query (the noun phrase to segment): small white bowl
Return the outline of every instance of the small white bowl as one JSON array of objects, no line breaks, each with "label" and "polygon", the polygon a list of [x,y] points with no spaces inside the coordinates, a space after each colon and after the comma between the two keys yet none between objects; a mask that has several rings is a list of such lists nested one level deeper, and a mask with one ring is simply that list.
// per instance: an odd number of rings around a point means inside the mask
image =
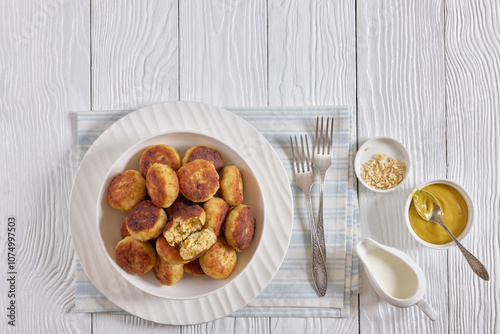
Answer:
[{"label": "small white bowl", "polygon": [[[393,191],[402,186],[402,185],[408,177],[411,168],[410,155],[404,146],[398,141],[392,138],[386,137],[375,137],[365,142],[357,151],[354,162],[354,167],[356,175],[361,184],[363,184],[366,188],[375,192],[385,193]],[[361,176],[363,164],[373,159],[374,154],[386,154],[387,158],[391,157],[397,159],[398,161],[405,162],[406,167],[405,176],[403,180],[399,184],[392,188],[383,190],[384,189],[375,189],[366,183]]]},{"label": "small white bowl", "polygon": [[433,244],[423,240],[415,233],[410,223],[409,216],[409,209],[412,202],[411,193],[426,186],[433,184],[437,184],[441,183],[452,187],[458,191],[462,196],[467,204],[468,212],[468,218],[467,223],[464,229],[460,235],[455,238],[461,242],[465,238],[470,231],[471,227],[473,223],[474,213],[474,208],[473,203],[471,198],[465,190],[458,184],[452,181],[443,179],[434,179],[421,184],[417,188],[413,189],[408,198],[404,210],[405,219],[407,227],[411,235],[420,243],[425,246],[436,249],[446,249],[451,247],[456,246],[455,241],[451,241],[445,244]]}]

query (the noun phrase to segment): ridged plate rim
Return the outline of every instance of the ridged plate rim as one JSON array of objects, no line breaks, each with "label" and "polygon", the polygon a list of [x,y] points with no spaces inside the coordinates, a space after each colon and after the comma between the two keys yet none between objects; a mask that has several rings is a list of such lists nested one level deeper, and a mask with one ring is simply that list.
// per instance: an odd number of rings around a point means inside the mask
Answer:
[{"label": "ridged plate rim", "polygon": [[[84,270],[100,292],[119,307],[132,314],[148,320],[164,324],[179,325],[196,324],[215,320],[239,310],[260,294],[277,272],[284,258],[290,242],[293,222],[293,206],[291,190],[285,170],[277,154],[267,140],[250,124],[238,116],[221,108],[198,102],[165,102],[140,109],[130,113],[114,123],[94,142],[85,155],[76,174],[70,197],[70,232],[79,259]],[[254,256],[243,272],[232,282],[219,291],[199,298],[184,300],[166,299],[151,295],[136,288],[110,266],[100,243],[97,238],[99,231],[95,222],[97,201],[103,180],[116,159],[137,142],[166,131],[187,131],[204,133],[230,145],[235,150],[246,160],[253,170],[265,197],[266,205],[264,229],[261,244]]]}]

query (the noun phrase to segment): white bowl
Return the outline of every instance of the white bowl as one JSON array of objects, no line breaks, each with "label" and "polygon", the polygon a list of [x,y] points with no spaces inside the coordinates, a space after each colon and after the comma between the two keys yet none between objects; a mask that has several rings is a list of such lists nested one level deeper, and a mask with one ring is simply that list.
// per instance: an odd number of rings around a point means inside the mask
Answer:
[{"label": "white bowl", "polygon": [[[265,205],[260,187],[254,174],[249,166],[241,156],[229,146],[216,139],[206,135],[190,132],[168,132],[151,137],[142,141],[133,146],[120,156],[110,169],[101,187],[96,214],[100,240],[105,250],[105,255],[116,271],[135,287],[149,294],[163,298],[174,299],[193,299],[208,295],[217,291],[232,282],[245,268],[257,251],[261,240],[265,214]],[[238,253],[238,260],[235,269],[227,279],[221,280],[212,279],[205,275],[200,277],[187,274],[176,285],[169,287],[162,284],[157,280],[152,269],[144,275],[136,275],[128,273],[118,266],[115,260],[115,247],[121,239],[120,230],[121,225],[127,214],[113,209],[107,201],[107,192],[109,185],[114,177],[126,170],[131,169],[139,170],[139,161],[142,153],[147,147],[157,144],[167,144],[175,148],[182,157],[187,149],[196,145],[203,144],[218,150],[221,154],[225,165],[234,164],[240,169],[244,182],[244,203],[252,208],[256,219],[255,236],[250,246],[244,252]]]},{"label": "white bowl", "polygon": [[[411,169],[410,157],[408,152],[404,146],[398,141],[392,138],[386,137],[375,137],[365,142],[358,150],[355,157],[354,164],[355,173],[360,183],[364,185],[368,189],[375,192],[384,193],[390,192],[400,188],[408,177]],[[403,180],[399,184],[392,188],[388,189],[375,189],[366,183],[361,176],[363,164],[373,159],[374,154],[386,154],[387,158],[391,157],[401,162],[405,162],[406,167],[405,176]]]},{"label": "white bowl", "polygon": [[[432,184],[437,184],[441,183],[452,187],[458,191],[462,196],[467,204],[468,210],[468,218],[467,223],[464,229],[460,235],[456,236],[457,240],[462,241],[469,233],[473,223],[474,213],[474,208],[472,200],[466,191],[458,184],[452,181],[443,179],[434,179],[421,184],[416,188],[412,192]],[[406,202],[404,210],[406,225],[411,235],[420,243],[425,246],[436,249],[444,249],[456,246],[455,242],[451,241],[445,244],[436,244],[430,243],[420,238],[415,232],[412,227],[410,223],[409,216],[409,208],[412,203],[411,192]]]}]

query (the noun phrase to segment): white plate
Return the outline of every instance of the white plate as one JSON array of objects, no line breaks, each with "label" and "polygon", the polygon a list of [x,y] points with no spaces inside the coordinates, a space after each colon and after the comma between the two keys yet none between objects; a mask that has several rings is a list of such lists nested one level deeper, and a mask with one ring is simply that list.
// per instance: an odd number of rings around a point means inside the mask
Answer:
[{"label": "white plate", "polygon": [[[211,321],[230,314],[246,305],[260,293],[272,279],[284,259],[291,238],[293,219],[293,208],[291,191],[285,171],[277,155],[271,146],[257,130],[238,116],[217,107],[193,102],[170,102],[147,107],[133,112],[116,122],[99,137],[87,152],[76,175],[70,201],[70,230],[77,254],[84,269],[96,287],[110,300],[125,311],[145,319],[165,324],[184,325]],[[100,240],[99,224],[96,220],[101,187],[116,160],[131,147],[146,139],[167,132],[194,132],[206,135],[227,144],[243,158],[254,173],[261,188],[263,200],[266,205],[261,241],[248,264],[232,281],[214,292],[198,298],[184,299],[170,299],[152,295],[133,286],[110,264],[104,245]]]},{"label": "white plate", "polygon": [[[371,191],[384,193],[393,191],[401,187],[409,175],[411,167],[410,157],[408,152],[404,146],[398,141],[392,138],[386,137],[375,137],[365,142],[358,150],[355,157],[354,166],[356,175],[361,184],[362,184]],[[391,157],[404,162],[406,166],[405,177],[398,185],[392,188],[384,190],[382,189],[376,189],[368,185],[361,176],[362,165],[372,159],[375,154],[386,154],[387,158]]]}]

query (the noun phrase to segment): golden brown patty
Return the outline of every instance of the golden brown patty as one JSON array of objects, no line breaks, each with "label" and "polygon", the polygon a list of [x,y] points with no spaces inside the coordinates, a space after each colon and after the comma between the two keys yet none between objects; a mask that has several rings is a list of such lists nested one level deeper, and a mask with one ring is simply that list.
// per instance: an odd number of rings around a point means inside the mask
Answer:
[{"label": "golden brown patty", "polygon": [[179,265],[172,264],[164,260],[158,255],[156,263],[154,266],[154,272],[157,279],[164,285],[171,286],[175,284],[181,280],[184,272],[183,268],[183,264],[177,264]]},{"label": "golden brown patty", "polygon": [[239,168],[233,165],[223,167],[221,174],[220,183],[220,197],[226,201],[230,206],[235,206],[243,203],[243,198],[244,194],[243,187],[243,180]]},{"label": "golden brown patty", "polygon": [[122,224],[120,231],[122,240],[123,239],[128,236],[130,236],[130,233],[128,232],[127,225],[127,219],[125,219]]},{"label": "golden brown patty", "polygon": [[167,165],[176,171],[180,168],[181,164],[181,159],[176,149],[167,145],[160,144],[160,145],[151,146],[146,149],[143,153],[140,160],[140,171],[144,178],[146,177],[149,168],[152,164],[157,163]]},{"label": "golden brown patty", "polygon": [[206,215],[203,209],[197,205],[192,205],[176,212],[170,217],[164,229],[163,234],[169,244],[174,247],[178,245],[187,238],[190,234],[199,230],[205,225]]},{"label": "golden brown patty", "polygon": [[206,274],[203,271],[199,262],[199,258],[197,258],[193,260],[184,265],[184,270],[185,272],[195,276],[202,276]]},{"label": "golden brown patty", "polygon": [[187,200],[180,192],[178,196],[176,199],[172,204],[172,205],[167,208],[166,209],[167,214],[169,217],[177,211],[194,204],[194,202]]},{"label": "golden brown patty", "polygon": [[134,238],[140,241],[147,241],[157,237],[162,233],[167,221],[167,216],[163,209],[158,207],[148,200],[146,200],[136,205],[129,213],[126,219],[127,229],[130,235]]},{"label": "golden brown patty", "polygon": [[153,248],[149,243],[136,240],[130,236],[128,236],[120,241],[115,248],[115,252],[116,260],[119,266],[129,273],[142,275],[152,269],[156,262],[156,254]]},{"label": "golden brown patty", "polygon": [[175,171],[170,167],[166,165],[155,163],[149,167],[146,179],[146,187],[152,202],[159,207],[168,208],[175,200],[179,193],[179,182]]},{"label": "golden brown patty", "polygon": [[134,170],[128,170],[113,178],[108,189],[108,193],[107,195],[109,204],[114,208],[121,211],[129,211],[138,203],[145,199],[146,195],[146,191],[145,180],[139,172]]},{"label": "golden brown patty", "polygon": [[224,232],[227,242],[238,252],[242,252],[249,246],[253,239],[255,227],[255,220],[253,212],[251,208],[245,205],[238,205],[229,212],[226,219]]},{"label": "golden brown patty", "polygon": [[205,274],[215,279],[225,279],[231,274],[234,269],[236,265],[237,259],[237,255],[235,250],[227,243],[223,237],[219,237],[214,245],[204,254],[200,258],[200,265]]},{"label": "golden brown patty", "polygon": [[204,202],[213,197],[219,188],[219,176],[213,164],[205,160],[199,159],[190,162],[180,168],[177,173],[179,181],[180,192],[189,200],[196,202]]},{"label": "golden brown patty", "polygon": [[216,150],[208,146],[202,145],[197,145],[187,150],[182,160],[182,166],[190,162],[195,160],[200,159],[206,160],[212,163],[217,171],[223,168],[223,161],[220,153]]},{"label": "golden brown patty", "polygon": [[151,239],[147,241],[153,248],[154,249],[156,249],[156,242],[157,238],[152,238],[154,239]]},{"label": "golden brown patty", "polygon": [[170,246],[163,235],[160,235],[156,240],[156,250],[158,255],[164,260],[172,264],[183,264],[188,262],[181,257],[179,251],[179,247],[174,247]]},{"label": "golden brown patty", "polygon": [[217,240],[216,235],[209,229],[202,229],[201,231],[195,232],[190,235],[181,245],[180,250],[180,255],[184,260],[190,261],[200,256],[210,249],[214,245]]},{"label": "golden brown patty", "polygon": [[206,220],[205,227],[213,231],[217,237],[221,235],[223,230],[222,227],[227,214],[229,210],[228,204],[222,199],[217,197],[214,197],[208,201],[204,203],[204,209],[206,213]]}]

